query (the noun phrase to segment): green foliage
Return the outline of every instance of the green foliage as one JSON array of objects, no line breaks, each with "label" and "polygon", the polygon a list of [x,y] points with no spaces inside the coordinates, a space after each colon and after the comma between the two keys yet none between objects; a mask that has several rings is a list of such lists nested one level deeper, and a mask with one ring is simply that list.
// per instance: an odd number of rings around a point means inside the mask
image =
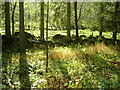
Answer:
[{"label": "green foliage", "polygon": [[[118,51],[110,46],[109,47],[104,45],[105,44],[97,44],[94,46],[90,45],[86,46],[77,45],[73,47],[74,46],[64,47],[57,47],[50,50],[51,54],[49,55],[49,69],[48,70],[49,73],[46,74],[45,72],[46,64],[45,58],[45,54],[42,50],[40,53],[38,49],[35,49],[27,50],[27,58],[29,66],[29,72],[31,84],[32,88],[47,88],[45,87],[52,88],[98,88],[118,88],[119,86],[119,81],[118,83],[119,75],[119,68],[113,66],[115,65],[112,64],[108,62],[111,60],[117,61],[119,59],[119,55]],[[8,81],[7,82],[11,88],[19,88],[19,83],[18,72],[19,68],[18,61],[14,59],[19,59],[18,58],[18,54],[15,58],[15,54],[12,58],[12,60],[14,60],[13,63],[9,64],[7,68],[7,74],[5,73],[3,73],[3,77],[6,76]],[[7,86],[3,85],[3,87],[7,88]],[[53,56],[50,56],[51,55],[55,56],[53,57],[55,58],[50,58]],[[57,59],[57,54],[60,57],[58,58]],[[12,81],[13,83],[10,82]]]},{"label": "green foliage", "polygon": [[[78,11],[78,25],[79,29],[83,29],[81,27],[82,25],[85,29],[86,28],[99,31],[100,29],[100,17],[103,16],[104,18],[103,26],[104,28],[103,32],[104,31],[113,31],[115,27],[113,26],[114,22],[113,16],[114,17],[115,6],[115,2],[102,2],[104,9],[102,14],[100,14],[100,7],[101,3],[99,2],[88,3],[83,3],[83,6],[82,3],[80,2],[78,2],[77,13]],[[66,29],[67,19],[67,4],[64,2],[50,2],[49,5],[49,19],[48,23],[49,29],[55,30],[53,29],[60,30],[64,30]],[[25,2],[24,6],[25,12],[25,30],[26,28],[29,32],[29,29],[31,30],[30,32],[33,32],[35,30],[40,30],[40,8],[41,8],[39,3],[37,2]],[[16,8],[16,9],[14,17],[15,21],[15,31],[17,31],[19,26],[19,21],[18,14],[19,16],[19,11],[18,2]],[[75,3],[71,2],[71,26],[74,27],[75,27],[74,21],[75,17],[74,12],[74,4]],[[1,30],[4,31],[4,25],[5,21],[4,12],[4,3],[1,3],[2,7],[3,5],[2,13],[3,15],[1,21]],[[45,25],[46,27],[46,23],[47,3],[45,3]],[[15,2],[11,2],[11,4],[10,8],[13,8],[13,6]],[[118,33],[119,31],[119,16],[118,18]],[[12,10],[10,10],[10,12],[12,15]],[[37,33],[39,37],[39,35],[41,34]],[[9,16],[11,17],[13,15]],[[80,6],[82,5],[82,7]],[[12,23],[11,21],[10,23]]]},{"label": "green foliage", "polygon": [[18,73],[19,69],[19,64],[17,63],[10,63],[7,67],[7,72],[3,72],[5,71],[5,68],[2,69],[2,77],[3,81],[2,82],[7,84],[5,86],[3,83],[2,88],[11,88],[9,87],[14,88],[19,88],[20,87],[19,84],[20,86],[19,77],[19,71]]},{"label": "green foliage", "polygon": [[[19,75],[19,73],[29,71],[30,80],[32,89],[33,88],[119,88],[120,86],[120,69],[119,62],[118,62],[120,58],[120,47],[114,46],[107,46],[102,43],[98,43],[93,45],[89,45],[85,43],[85,46],[78,44],[81,42],[75,38],[74,39],[75,33],[75,29],[71,30],[71,35],[73,36],[72,40],[73,40],[72,44],[66,43],[66,32],[67,16],[66,12],[67,4],[64,2],[59,3],[57,2],[50,2],[49,25],[49,29],[52,29],[48,31],[49,35],[49,41],[55,40],[53,44],[54,48],[50,46],[49,49],[49,64],[48,73],[45,73],[46,65],[45,46],[40,44],[41,42],[40,43],[36,43],[31,47],[26,49],[26,55],[28,62],[28,66],[30,67],[26,70],[25,68],[19,72],[19,54],[17,53],[18,49],[14,49],[15,47],[11,50],[9,46],[4,48],[8,51],[3,53],[3,58],[4,62],[11,60],[11,63],[4,63],[2,71],[3,72],[2,77],[3,75],[3,85],[0,84],[0,87],[7,88],[20,88]],[[87,37],[83,39],[87,39],[90,35],[97,36],[99,35],[100,26],[99,21],[101,16],[105,17],[104,18],[104,31],[103,36],[106,38],[111,38],[112,36],[112,32],[114,29],[113,25],[110,21],[114,22],[113,16],[115,3],[111,2],[112,3],[105,2],[103,3],[104,9],[103,15],[102,13],[101,15],[99,11],[100,7],[100,3],[84,3],[81,11],[81,17],[79,21],[78,19],[78,27],[82,26],[89,29],[81,30],[79,30],[79,35],[84,35]],[[25,2],[24,6],[25,10],[25,26],[26,32],[29,32],[34,35],[38,37],[39,38],[34,37],[36,41],[39,40],[40,32],[40,7],[39,3],[35,2],[30,3],[26,2]],[[18,17],[19,13],[19,9],[17,4],[15,15],[14,17],[15,19],[15,31],[17,31],[19,26],[19,19]],[[74,28],[74,22],[74,14],[75,13],[71,12],[71,23]],[[2,29],[0,27],[0,30],[4,30],[4,16],[3,16],[1,21],[1,25]],[[71,3],[71,11],[74,10],[73,5],[73,3]],[[120,40],[120,35],[118,32],[118,37],[116,38]],[[11,6],[12,8],[13,4],[11,1]],[[78,6],[82,5],[78,2]],[[30,38],[31,42],[34,38]],[[15,46],[19,46],[16,42]],[[45,2],[45,9],[47,8]],[[74,41],[78,42],[76,45]],[[9,51],[10,55],[7,55]],[[46,15],[46,10],[45,12],[45,17]],[[93,30],[91,29],[95,30],[97,31],[91,31]],[[111,32],[105,32],[107,31],[111,31]],[[4,13],[4,10],[1,11]],[[80,7],[77,8],[80,9]],[[45,21],[46,23],[46,18]],[[60,44],[62,43],[63,45]]]}]

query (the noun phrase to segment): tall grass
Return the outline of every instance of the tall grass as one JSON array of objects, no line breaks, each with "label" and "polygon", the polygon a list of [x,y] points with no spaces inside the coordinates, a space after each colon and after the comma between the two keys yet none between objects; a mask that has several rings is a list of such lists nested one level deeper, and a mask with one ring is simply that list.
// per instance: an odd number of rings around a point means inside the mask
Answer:
[{"label": "tall grass", "polygon": [[52,59],[57,59],[64,60],[69,59],[67,60],[74,58],[81,58],[79,59],[85,58],[85,54],[91,55],[95,56],[93,55],[100,54],[112,56],[118,53],[116,52],[118,51],[116,51],[108,46],[107,46],[103,43],[98,43],[94,45],[87,45],[82,48],[78,48],[66,47],[56,47],[53,49],[51,51],[49,55],[49,58]]}]

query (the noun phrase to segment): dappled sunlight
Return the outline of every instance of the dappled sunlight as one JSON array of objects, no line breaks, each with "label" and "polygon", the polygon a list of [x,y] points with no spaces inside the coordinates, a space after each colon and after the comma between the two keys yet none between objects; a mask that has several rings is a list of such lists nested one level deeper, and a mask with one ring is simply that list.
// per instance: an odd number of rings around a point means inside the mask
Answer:
[{"label": "dappled sunlight", "polygon": [[11,60],[13,61],[11,62],[19,62],[20,56],[19,58],[19,54],[12,54]]},{"label": "dappled sunlight", "polygon": [[102,89],[120,88],[120,23],[119,25],[120,17],[120,3],[116,2],[100,2],[96,3],[92,2],[73,2],[76,0],[68,0],[68,2],[53,2],[56,0],[51,0],[51,2],[40,1],[32,2],[22,2],[17,2],[2,2],[0,5],[2,8],[0,15],[4,14],[1,19],[0,29],[1,41],[2,44],[0,45],[2,54],[1,61],[2,66],[0,75],[2,76],[2,82],[0,85],[0,90],[3,89],[36,89],[42,88],[61,89],[63,88],[68,89],[73,88],[77,88],[82,89],[80,88]]},{"label": "dappled sunlight", "polygon": [[53,59],[66,60],[77,58],[81,59],[85,59],[86,58],[85,54],[87,53],[89,55],[95,55],[102,54],[107,57],[108,56],[109,57],[113,57],[117,55],[118,53],[118,51],[112,48],[110,47],[112,46],[107,46],[103,43],[97,43],[94,45],[87,45],[82,48],[72,47],[55,47],[54,49],[50,50],[49,55],[49,59]]}]

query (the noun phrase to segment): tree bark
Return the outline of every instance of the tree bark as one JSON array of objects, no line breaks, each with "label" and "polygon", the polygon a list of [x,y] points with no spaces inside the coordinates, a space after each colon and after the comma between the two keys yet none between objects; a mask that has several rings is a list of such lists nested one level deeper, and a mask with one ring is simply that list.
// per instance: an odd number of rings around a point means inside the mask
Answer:
[{"label": "tree bark", "polygon": [[10,11],[9,7],[10,9],[9,2],[5,2],[5,34],[8,38],[9,37],[11,36],[10,25],[10,12],[8,11]]},{"label": "tree bark", "polygon": [[115,46],[115,43],[117,39],[117,35],[118,23],[117,24],[118,20],[118,16],[119,10],[118,11],[119,7],[119,2],[116,2],[115,5],[115,10],[113,18],[114,21],[115,19],[114,25],[113,23],[114,26],[112,27],[116,27],[115,28],[113,32],[113,43]]},{"label": "tree bark", "polygon": [[15,10],[17,3],[16,1],[15,4],[13,8],[12,15],[12,36],[14,33],[14,16]]},{"label": "tree bark", "polygon": [[44,0],[43,1],[42,3],[41,1],[41,24],[40,29],[41,27],[41,34],[40,32],[41,35],[40,36],[42,41],[44,41]]},{"label": "tree bark", "polygon": [[76,37],[79,37],[78,28],[77,15],[77,2],[74,2],[75,15],[75,20],[76,32]]},{"label": "tree bark", "polygon": [[24,2],[19,2],[19,13],[20,13],[19,17],[20,15],[19,19],[20,27],[19,25],[20,33],[20,66],[19,77],[21,85],[21,87],[20,85],[21,89],[28,88],[30,89],[30,81],[28,69],[28,64],[26,58],[26,53],[25,42],[25,38],[24,23]]},{"label": "tree bark", "polygon": [[83,7],[84,2],[82,2],[80,8],[79,12],[79,16],[77,22],[81,19],[82,9],[82,5]]},{"label": "tree bark", "polygon": [[70,21],[72,20],[70,20],[71,16],[71,7],[70,0],[69,1],[68,3],[67,1],[67,40],[70,41],[71,41],[71,37],[70,33],[71,25]]},{"label": "tree bark", "polygon": [[47,2],[47,14],[46,27],[46,73],[48,73],[48,26],[49,14],[49,2]]}]

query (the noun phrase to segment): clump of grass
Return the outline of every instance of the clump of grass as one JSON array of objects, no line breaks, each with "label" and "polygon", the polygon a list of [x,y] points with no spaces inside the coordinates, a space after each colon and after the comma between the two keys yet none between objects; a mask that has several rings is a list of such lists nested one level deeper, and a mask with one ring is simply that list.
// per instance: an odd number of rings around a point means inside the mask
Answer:
[{"label": "clump of grass", "polygon": [[49,55],[49,58],[52,59],[67,59],[72,57],[75,56],[74,53],[74,51],[73,53],[71,49],[66,47],[67,48],[63,47],[57,47],[56,49],[55,47]]},{"label": "clump of grass", "polygon": [[81,52],[80,51],[80,50],[69,48],[71,47],[57,47],[56,49],[55,47],[49,55],[49,58],[52,59],[59,59],[64,60],[69,59],[76,58],[80,57],[78,58],[83,57],[83,53]]},{"label": "clump of grass", "polygon": [[85,52],[91,55],[99,54],[102,53],[103,54],[107,54],[112,55],[116,53],[116,51],[112,49],[108,46],[107,46],[103,43],[98,43],[94,45],[91,45],[85,46]]},{"label": "clump of grass", "polygon": [[26,54],[27,60],[30,61],[28,60],[34,61],[38,61],[47,59],[46,58],[46,57],[43,50],[39,51],[41,50],[36,50],[32,51],[28,51]]},{"label": "clump of grass", "polygon": [[111,48],[109,47],[111,46],[107,46],[103,43],[98,43],[94,45],[87,45],[82,48],[79,48],[75,47],[77,48],[67,47],[57,47],[52,50],[51,51],[49,55],[49,59],[55,59],[53,60],[58,59],[63,60],[67,60],[75,58],[82,60],[88,58],[90,57],[86,56],[86,54],[91,56],[92,54],[92,56],[100,54],[104,54],[103,55],[108,57],[109,55],[110,57],[115,55],[116,53],[117,55],[117,51]]}]

